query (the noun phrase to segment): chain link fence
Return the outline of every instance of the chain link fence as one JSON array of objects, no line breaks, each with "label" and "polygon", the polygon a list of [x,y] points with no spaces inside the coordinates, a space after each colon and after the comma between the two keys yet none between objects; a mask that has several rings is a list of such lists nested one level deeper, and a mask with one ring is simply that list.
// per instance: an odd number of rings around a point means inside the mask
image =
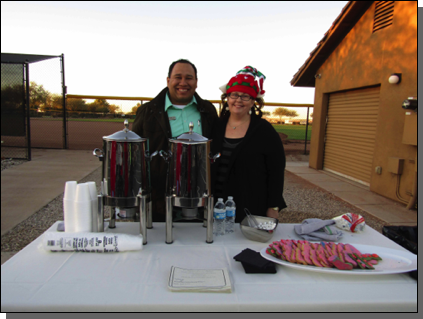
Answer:
[{"label": "chain link fence", "polygon": [[22,64],[17,64],[1,63],[1,158],[7,158],[28,159],[28,153],[27,122],[26,120],[27,116],[25,100],[25,83],[26,65]]},{"label": "chain link fence", "polygon": [[64,137],[65,121],[63,94],[64,79],[63,72],[63,56],[47,56],[24,54],[14,54],[2,53],[1,74],[1,158],[31,159],[31,148],[66,148]]},{"label": "chain link fence", "polygon": [[61,59],[52,59],[44,61],[30,64],[30,115],[31,143],[31,148],[49,148],[58,149],[65,148],[64,134],[65,114],[63,104],[61,69]]}]

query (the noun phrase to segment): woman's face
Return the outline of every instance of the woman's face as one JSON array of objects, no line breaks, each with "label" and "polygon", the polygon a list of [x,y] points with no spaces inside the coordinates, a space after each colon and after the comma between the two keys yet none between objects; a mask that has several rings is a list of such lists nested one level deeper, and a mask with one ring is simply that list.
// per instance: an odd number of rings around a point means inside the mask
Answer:
[{"label": "woman's face", "polygon": [[[238,116],[241,117],[248,115],[249,111],[250,111],[254,104],[254,99],[249,95],[245,93],[239,92],[230,92],[232,93],[228,94],[227,100],[229,108],[230,113]],[[247,102],[241,99],[246,97],[250,97],[250,98]],[[236,99],[231,97],[233,96],[237,97]]]}]

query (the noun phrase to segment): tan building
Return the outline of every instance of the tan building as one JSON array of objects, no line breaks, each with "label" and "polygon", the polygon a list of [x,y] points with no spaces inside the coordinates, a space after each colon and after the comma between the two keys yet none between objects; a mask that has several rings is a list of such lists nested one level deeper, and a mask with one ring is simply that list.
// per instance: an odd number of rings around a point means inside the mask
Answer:
[{"label": "tan building", "polygon": [[[417,102],[417,1],[350,1],[345,7],[305,62],[291,80],[292,86],[305,87],[315,87],[314,111],[309,164],[310,168],[327,170],[369,186],[371,191],[413,207],[417,193],[417,105],[412,109]],[[403,102],[410,97],[414,98],[408,108],[403,108]]]}]

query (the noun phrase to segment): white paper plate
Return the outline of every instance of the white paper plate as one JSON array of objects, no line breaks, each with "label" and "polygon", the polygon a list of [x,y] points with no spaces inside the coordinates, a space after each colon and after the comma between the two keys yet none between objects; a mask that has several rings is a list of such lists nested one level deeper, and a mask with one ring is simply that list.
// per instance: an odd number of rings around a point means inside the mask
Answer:
[{"label": "white paper plate", "polygon": [[297,264],[281,260],[266,253],[267,246],[260,251],[262,257],[275,263],[288,267],[302,270],[326,273],[337,273],[345,275],[380,275],[400,273],[409,272],[417,269],[417,255],[412,254],[411,252],[375,246],[352,244],[362,253],[377,253],[382,259],[379,264],[374,266],[375,270],[362,269],[344,270],[340,270],[336,268],[323,268],[315,266]]}]

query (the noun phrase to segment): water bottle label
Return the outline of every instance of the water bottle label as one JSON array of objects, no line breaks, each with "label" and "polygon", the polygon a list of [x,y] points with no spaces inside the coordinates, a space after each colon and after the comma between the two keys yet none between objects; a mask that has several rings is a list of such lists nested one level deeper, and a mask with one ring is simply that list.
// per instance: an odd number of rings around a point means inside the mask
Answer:
[{"label": "water bottle label", "polygon": [[217,219],[225,219],[226,217],[226,211],[221,212],[217,211],[214,211],[214,218]]},{"label": "water bottle label", "polygon": [[235,217],[235,209],[227,209],[226,212],[227,217]]}]

